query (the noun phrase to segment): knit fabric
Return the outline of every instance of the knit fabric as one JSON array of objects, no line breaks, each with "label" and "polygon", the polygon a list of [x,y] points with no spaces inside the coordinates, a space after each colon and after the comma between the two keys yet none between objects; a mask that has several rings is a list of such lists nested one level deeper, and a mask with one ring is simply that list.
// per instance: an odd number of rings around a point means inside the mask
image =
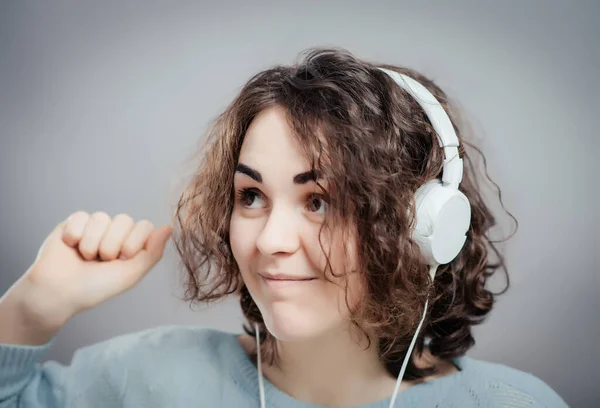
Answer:
[{"label": "knit fabric", "polygon": [[[161,326],[155,328],[119,336],[80,349],[75,352],[70,365],[65,366],[53,361],[41,361],[55,339],[39,346],[0,344],[0,407],[38,408],[71,407],[83,408],[100,407],[104,408],[117,407],[148,408],[177,407],[188,408],[195,407],[260,408],[257,369],[233,334],[207,328],[182,326]],[[453,360],[460,371],[433,380],[415,385],[399,393],[395,407],[442,407],[446,408],[501,407],[518,408],[547,407],[558,408],[567,406],[560,396],[541,380],[533,375],[502,365],[463,356]],[[324,408],[297,400],[277,388],[265,378],[264,383],[267,408]],[[353,408],[388,408],[390,398]]]}]

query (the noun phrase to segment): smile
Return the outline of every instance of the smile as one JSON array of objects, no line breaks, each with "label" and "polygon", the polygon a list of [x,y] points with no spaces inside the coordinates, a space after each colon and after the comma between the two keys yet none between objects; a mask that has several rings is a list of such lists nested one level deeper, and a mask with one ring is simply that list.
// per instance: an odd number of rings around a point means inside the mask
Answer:
[{"label": "smile", "polygon": [[295,287],[305,285],[317,280],[316,278],[292,279],[279,279],[269,278],[261,275],[261,279],[268,287],[272,288],[276,288]]}]

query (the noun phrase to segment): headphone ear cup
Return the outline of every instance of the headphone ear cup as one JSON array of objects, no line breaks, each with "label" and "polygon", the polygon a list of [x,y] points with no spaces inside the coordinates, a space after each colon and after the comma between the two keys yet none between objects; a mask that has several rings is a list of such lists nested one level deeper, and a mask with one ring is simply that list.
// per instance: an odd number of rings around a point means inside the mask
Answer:
[{"label": "headphone ear cup", "polygon": [[468,199],[463,193],[456,189],[444,186],[438,178],[428,182],[419,188],[415,194],[416,214],[417,218],[415,228],[412,235],[414,240],[419,244],[424,263],[428,265],[441,265],[449,263],[458,255],[466,240],[466,234],[470,226],[471,209]]},{"label": "headphone ear cup", "polygon": [[426,198],[434,188],[442,186],[442,182],[437,178],[426,183],[420,187],[418,189],[415,193],[416,219],[417,220],[414,233],[424,237],[429,236],[433,233],[434,224],[433,224],[434,214],[430,213],[431,208],[426,203]]}]

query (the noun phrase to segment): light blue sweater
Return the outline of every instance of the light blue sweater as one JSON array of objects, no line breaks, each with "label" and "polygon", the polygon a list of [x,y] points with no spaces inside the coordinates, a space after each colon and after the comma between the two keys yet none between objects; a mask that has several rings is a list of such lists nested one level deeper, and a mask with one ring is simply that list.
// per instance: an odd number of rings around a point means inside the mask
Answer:
[{"label": "light blue sweater", "polygon": [[[0,407],[75,407],[79,408],[100,407],[104,408],[117,407],[147,408],[170,407],[221,407],[232,408],[259,407],[259,392],[256,368],[236,339],[237,335],[204,328],[180,326],[163,326],[120,336],[77,350],[70,365],[65,367],[53,361],[40,362],[54,340],[40,346],[28,346],[0,344]],[[545,383],[533,375],[504,366],[463,356],[454,361],[461,371],[431,381],[415,385],[398,394],[396,407],[566,407],[565,402]],[[265,378],[266,408],[316,408],[316,406],[298,401],[278,389]],[[361,408],[388,408],[389,399],[361,406]]]}]

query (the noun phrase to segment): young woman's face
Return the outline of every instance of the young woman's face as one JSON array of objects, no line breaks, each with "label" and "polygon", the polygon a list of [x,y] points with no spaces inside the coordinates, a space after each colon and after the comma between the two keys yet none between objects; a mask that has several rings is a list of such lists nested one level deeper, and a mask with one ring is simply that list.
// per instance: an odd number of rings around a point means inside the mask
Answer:
[{"label": "young woman's face", "polygon": [[[245,136],[234,179],[235,201],[230,224],[230,241],[233,253],[247,288],[260,310],[269,331],[279,340],[297,340],[317,336],[346,326],[348,313],[344,295],[344,279],[349,279],[351,305],[357,294],[357,274],[348,274],[346,278],[329,278],[335,284],[324,279],[326,261],[325,252],[331,250],[330,259],[334,272],[339,275],[344,243],[351,260],[355,255],[354,241],[344,242],[323,230],[322,238],[323,250],[319,244],[319,230],[328,209],[326,200],[311,175],[309,163],[303,155],[302,150],[293,137],[281,108],[271,108],[260,113],[252,122]],[[327,190],[327,184],[323,181],[319,182]]]}]

